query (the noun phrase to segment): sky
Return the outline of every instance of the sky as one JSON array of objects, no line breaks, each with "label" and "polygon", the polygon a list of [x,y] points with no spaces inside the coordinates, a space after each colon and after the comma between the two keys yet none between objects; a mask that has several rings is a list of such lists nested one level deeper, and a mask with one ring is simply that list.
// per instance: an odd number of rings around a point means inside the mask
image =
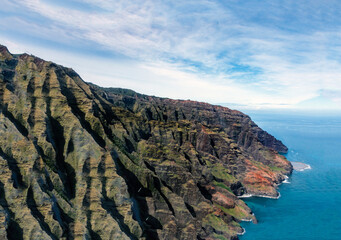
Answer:
[{"label": "sky", "polygon": [[91,82],[104,87],[115,87],[128,88],[144,94],[180,99],[188,99],[224,105],[236,109],[294,109],[341,110],[341,2],[337,0],[187,0],[180,1],[141,0],[0,0],[0,44],[7,46],[12,53],[29,53],[50,61],[72,68],[80,74],[84,81]]}]

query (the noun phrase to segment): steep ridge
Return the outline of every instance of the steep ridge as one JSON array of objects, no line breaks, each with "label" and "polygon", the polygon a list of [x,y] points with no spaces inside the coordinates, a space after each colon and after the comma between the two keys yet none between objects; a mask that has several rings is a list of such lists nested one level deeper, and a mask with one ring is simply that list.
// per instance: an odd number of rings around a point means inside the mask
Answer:
[{"label": "steep ridge", "polygon": [[0,239],[234,239],[243,231],[237,222],[256,219],[247,205],[237,197],[244,194],[277,197],[276,187],[292,170],[292,166],[279,152],[286,152],[287,148],[272,136],[262,130],[247,116],[237,111],[204,103],[166,99],[143,95],[124,89],[106,89],[85,82],[72,70],[27,54],[11,55],[5,46],[0,46],[0,207]]}]

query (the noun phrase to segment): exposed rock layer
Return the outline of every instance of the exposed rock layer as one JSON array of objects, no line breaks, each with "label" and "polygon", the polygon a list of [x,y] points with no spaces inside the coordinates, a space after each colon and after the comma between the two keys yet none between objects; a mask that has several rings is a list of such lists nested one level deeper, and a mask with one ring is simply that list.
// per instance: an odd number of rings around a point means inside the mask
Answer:
[{"label": "exposed rock layer", "polygon": [[272,197],[277,197],[276,185],[284,179],[284,174],[291,174],[292,165],[277,152],[286,152],[287,148],[279,141],[261,129],[247,116],[237,111],[204,103],[166,99],[138,94],[130,90],[118,89],[106,89],[84,82],[73,70],[26,54],[12,56],[4,46],[0,47],[0,239],[202,239],[230,239],[242,232],[239,221],[255,219],[250,210],[238,196],[245,194],[262,195]]}]

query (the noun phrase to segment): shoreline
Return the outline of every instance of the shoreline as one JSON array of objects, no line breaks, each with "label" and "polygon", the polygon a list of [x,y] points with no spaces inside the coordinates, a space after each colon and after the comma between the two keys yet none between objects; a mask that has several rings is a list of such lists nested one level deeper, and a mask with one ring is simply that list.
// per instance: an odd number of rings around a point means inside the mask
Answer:
[{"label": "shoreline", "polygon": [[292,183],[288,180],[289,178],[289,176],[285,175],[284,176],[285,179],[279,184],[284,184],[284,183],[288,184]]},{"label": "shoreline", "polygon": [[[305,163],[299,162],[291,162],[292,166],[293,166],[293,170],[301,172],[303,171],[312,169],[310,165]],[[252,194],[248,193],[238,196],[237,197],[241,199],[246,198],[256,197],[272,199],[279,199],[281,196],[280,192],[278,192],[278,196],[274,197],[275,196],[260,195],[256,194]],[[288,180],[290,176],[284,175],[284,180],[277,184],[277,186],[281,185],[282,184],[288,184],[292,183]]]},{"label": "shoreline", "polygon": [[239,198],[244,198],[259,197],[264,198],[275,199],[279,199],[281,196],[280,192],[278,192],[278,196],[276,197],[264,195],[250,194],[249,193],[241,195],[242,196],[236,196]]},{"label": "shoreline", "polygon": [[236,234],[239,236],[241,236],[245,234],[246,232],[245,228],[241,228],[243,229],[243,232],[239,233]]}]

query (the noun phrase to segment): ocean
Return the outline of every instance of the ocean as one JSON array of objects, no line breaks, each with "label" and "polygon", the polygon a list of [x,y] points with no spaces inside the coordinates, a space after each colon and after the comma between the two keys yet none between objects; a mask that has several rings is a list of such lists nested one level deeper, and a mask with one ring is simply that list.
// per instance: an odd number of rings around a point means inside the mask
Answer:
[{"label": "ocean", "polygon": [[258,220],[258,225],[246,221],[241,224],[246,232],[240,239],[245,240],[304,240],[341,239],[341,115],[332,116],[307,114],[258,112],[246,112],[260,127],[282,141],[289,149],[286,157],[291,161],[303,162],[310,165],[311,169],[300,172],[294,171],[288,180],[289,183],[284,183],[279,186],[280,198],[276,200],[272,199],[251,197],[244,200],[255,214]]}]

